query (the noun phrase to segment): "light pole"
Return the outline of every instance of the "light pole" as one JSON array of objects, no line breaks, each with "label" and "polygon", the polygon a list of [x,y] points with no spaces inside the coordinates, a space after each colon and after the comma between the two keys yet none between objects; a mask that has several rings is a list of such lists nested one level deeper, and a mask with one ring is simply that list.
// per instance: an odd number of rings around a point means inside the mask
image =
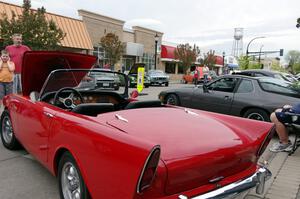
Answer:
[{"label": "light pole", "polygon": [[265,45],[261,45],[259,55],[259,61],[258,59],[260,65],[261,59],[261,53],[262,49],[264,46]]},{"label": "light pole", "polygon": [[249,46],[254,40],[262,38],[266,38],[263,36],[259,36],[261,37],[256,37],[251,40],[250,41],[247,46],[246,53],[247,63],[247,67],[248,69],[249,62],[248,58],[249,50],[248,52]]},{"label": "light pole", "polygon": [[154,68],[156,71],[157,59],[157,48],[159,37],[156,32],[155,39],[155,59]]},{"label": "light pole", "polygon": [[247,46],[246,53],[247,58],[248,58],[249,50],[248,52],[249,46],[254,40],[262,38],[266,38],[263,36],[259,36],[261,37],[256,37],[251,40],[250,41]]},{"label": "light pole", "polygon": [[226,75],[227,71],[227,70],[225,66],[225,52],[222,53],[223,61],[223,67]]}]

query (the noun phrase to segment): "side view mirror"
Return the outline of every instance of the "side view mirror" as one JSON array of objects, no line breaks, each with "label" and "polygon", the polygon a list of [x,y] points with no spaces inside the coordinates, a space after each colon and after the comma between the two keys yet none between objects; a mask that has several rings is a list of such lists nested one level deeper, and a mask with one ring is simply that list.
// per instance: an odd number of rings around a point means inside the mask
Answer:
[{"label": "side view mirror", "polygon": [[136,90],[135,90],[130,93],[130,97],[133,99],[137,98],[139,95],[138,91]]}]

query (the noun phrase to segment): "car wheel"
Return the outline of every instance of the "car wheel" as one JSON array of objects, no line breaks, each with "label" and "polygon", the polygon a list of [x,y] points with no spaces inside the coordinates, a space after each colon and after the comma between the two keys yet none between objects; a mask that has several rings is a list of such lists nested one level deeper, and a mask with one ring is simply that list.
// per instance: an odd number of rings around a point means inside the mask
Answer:
[{"label": "car wheel", "polygon": [[169,83],[165,83],[165,86],[168,87],[169,85]]},{"label": "car wheel", "polygon": [[16,139],[12,125],[11,119],[8,111],[6,110],[4,110],[1,117],[1,137],[3,145],[8,149],[12,150],[16,150],[21,148],[21,146],[18,140]]},{"label": "car wheel", "polygon": [[254,108],[252,109],[247,110],[243,116],[244,117],[250,119],[258,120],[261,121],[265,121],[269,122],[270,120],[269,114],[266,111],[259,109]]},{"label": "car wheel", "polygon": [[149,87],[148,83],[146,86],[145,84],[145,88],[149,88]]},{"label": "car wheel", "polygon": [[166,101],[165,99],[166,104],[173,105],[179,105],[179,101],[178,97],[174,94],[169,94],[168,96],[167,94]]},{"label": "car wheel", "polygon": [[61,158],[59,162],[58,169],[58,181],[60,196],[61,199],[90,199],[90,197],[86,186],[83,180],[79,169],[76,163],[76,162],[72,156],[69,152],[65,152]]}]

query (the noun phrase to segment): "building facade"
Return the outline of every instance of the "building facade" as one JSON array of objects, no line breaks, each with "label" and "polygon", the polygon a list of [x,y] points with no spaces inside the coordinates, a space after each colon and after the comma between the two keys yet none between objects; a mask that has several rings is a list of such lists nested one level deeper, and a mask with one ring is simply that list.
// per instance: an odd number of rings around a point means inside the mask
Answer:
[{"label": "building facade", "polygon": [[[160,44],[162,39],[163,33],[153,30],[142,27],[136,26],[132,27],[132,29],[125,29],[124,27],[125,21],[113,18],[96,13],[84,10],[79,10],[78,12],[86,26],[87,30],[89,34],[94,48],[93,55],[98,56],[98,63],[99,67],[106,67],[108,63],[108,59],[103,49],[100,44],[100,39],[108,33],[113,33],[119,37],[120,41],[124,43],[125,49],[123,55],[121,59],[118,63],[113,66],[110,66],[111,69],[125,71],[130,69],[133,64],[138,62],[142,62],[146,64],[146,71],[150,70],[155,68],[154,64],[155,62],[155,36],[157,35],[159,39],[158,43]],[[157,51],[157,64],[156,68],[160,68],[162,67],[159,61],[160,59],[160,51],[158,46]]]},{"label": "building facade", "polygon": [[[63,29],[62,30],[66,35],[63,39],[60,44],[61,48],[60,50],[68,51],[73,52],[89,54],[93,49],[93,46],[86,28],[85,25],[82,20],[80,20],[72,18],[51,13],[45,13],[46,20],[51,21],[49,20],[53,20],[59,28]],[[0,1],[0,18],[3,17],[3,13],[7,15],[8,19],[12,19],[12,12],[14,12],[17,16],[22,14],[22,9],[24,9],[20,6],[3,2]],[[0,34],[0,45],[1,43],[1,36]],[[31,10],[35,11],[34,9]]]}]

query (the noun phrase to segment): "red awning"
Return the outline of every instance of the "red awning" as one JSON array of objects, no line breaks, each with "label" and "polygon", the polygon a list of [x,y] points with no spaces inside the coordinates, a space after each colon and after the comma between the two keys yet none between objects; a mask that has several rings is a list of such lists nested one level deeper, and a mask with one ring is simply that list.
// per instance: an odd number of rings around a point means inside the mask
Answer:
[{"label": "red awning", "polygon": [[175,56],[174,54],[176,47],[169,46],[163,45],[161,45],[161,58],[171,59],[175,60]]},{"label": "red awning", "polygon": [[215,58],[216,56],[216,63],[214,64],[221,66],[223,66],[223,57],[221,56],[217,56],[216,54]]}]

